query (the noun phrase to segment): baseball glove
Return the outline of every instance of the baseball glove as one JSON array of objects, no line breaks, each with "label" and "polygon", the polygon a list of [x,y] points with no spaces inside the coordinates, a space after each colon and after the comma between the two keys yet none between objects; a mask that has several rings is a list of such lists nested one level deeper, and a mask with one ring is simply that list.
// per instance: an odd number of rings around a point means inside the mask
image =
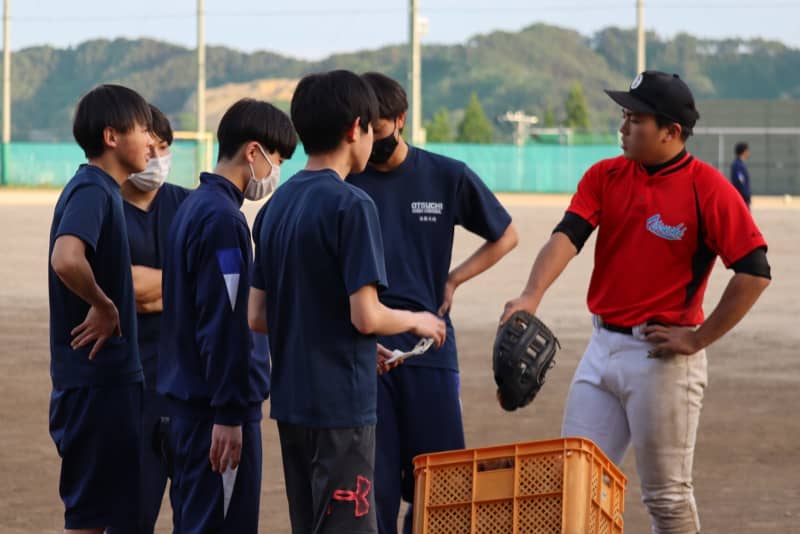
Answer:
[{"label": "baseball glove", "polygon": [[498,394],[501,405],[506,411],[512,411],[530,403],[543,385],[547,371],[554,365],[554,358],[560,345],[557,339],[547,326],[536,317],[525,311],[517,311],[511,317],[499,330],[495,341],[493,353],[493,368],[495,381],[498,387]]}]

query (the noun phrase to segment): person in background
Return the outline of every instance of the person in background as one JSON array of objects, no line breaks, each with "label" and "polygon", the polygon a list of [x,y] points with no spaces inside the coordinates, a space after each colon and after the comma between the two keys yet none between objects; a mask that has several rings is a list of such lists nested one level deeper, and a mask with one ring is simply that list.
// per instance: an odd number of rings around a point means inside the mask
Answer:
[{"label": "person in background", "polygon": [[742,197],[749,209],[751,204],[751,189],[749,172],[745,163],[750,158],[750,150],[747,142],[740,142],[735,145],[734,150],[736,157],[731,166],[730,180]]}]

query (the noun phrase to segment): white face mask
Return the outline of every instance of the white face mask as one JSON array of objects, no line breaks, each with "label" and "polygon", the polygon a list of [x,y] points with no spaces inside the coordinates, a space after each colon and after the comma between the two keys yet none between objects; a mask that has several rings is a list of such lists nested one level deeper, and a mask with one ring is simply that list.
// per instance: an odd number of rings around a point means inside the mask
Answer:
[{"label": "white face mask", "polygon": [[280,167],[273,164],[262,147],[258,145],[260,151],[270,166],[270,172],[266,177],[259,179],[256,178],[252,164],[249,164],[251,173],[250,179],[244,191],[244,197],[249,200],[254,201],[260,200],[272,192],[278,184],[280,177]]},{"label": "white face mask", "polygon": [[159,188],[165,181],[170,169],[171,163],[171,153],[164,156],[150,158],[144,171],[130,175],[128,179],[136,188],[143,192],[149,192]]}]

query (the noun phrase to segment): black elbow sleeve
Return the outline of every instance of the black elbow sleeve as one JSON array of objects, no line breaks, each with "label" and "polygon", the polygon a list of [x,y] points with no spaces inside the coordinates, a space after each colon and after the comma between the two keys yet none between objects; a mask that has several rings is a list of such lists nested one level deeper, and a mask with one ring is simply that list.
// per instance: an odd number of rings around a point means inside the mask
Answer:
[{"label": "black elbow sleeve", "polygon": [[765,278],[771,279],[771,269],[767,259],[765,247],[759,247],[731,265],[731,269],[738,273],[742,273]]},{"label": "black elbow sleeve", "polygon": [[553,233],[559,232],[565,234],[570,240],[576,248],[579,253],[593,231],[594,227],[588,221],[576,214],[571,212],[566,212],[563,218],[554,229]]}]

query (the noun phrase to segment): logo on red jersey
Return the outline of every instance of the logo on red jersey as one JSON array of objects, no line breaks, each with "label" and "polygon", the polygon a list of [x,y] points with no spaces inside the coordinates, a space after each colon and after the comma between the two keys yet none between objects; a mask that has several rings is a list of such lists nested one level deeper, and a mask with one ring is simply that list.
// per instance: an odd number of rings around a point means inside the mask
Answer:
[{"label": "logo on red jersey", "polygon": [[687,229],[684,223],[672,226],[663,222],[659,213],[647,218],[646,225],[647,230],[657,236],[667,240],[677,241],[682,239]]}]

